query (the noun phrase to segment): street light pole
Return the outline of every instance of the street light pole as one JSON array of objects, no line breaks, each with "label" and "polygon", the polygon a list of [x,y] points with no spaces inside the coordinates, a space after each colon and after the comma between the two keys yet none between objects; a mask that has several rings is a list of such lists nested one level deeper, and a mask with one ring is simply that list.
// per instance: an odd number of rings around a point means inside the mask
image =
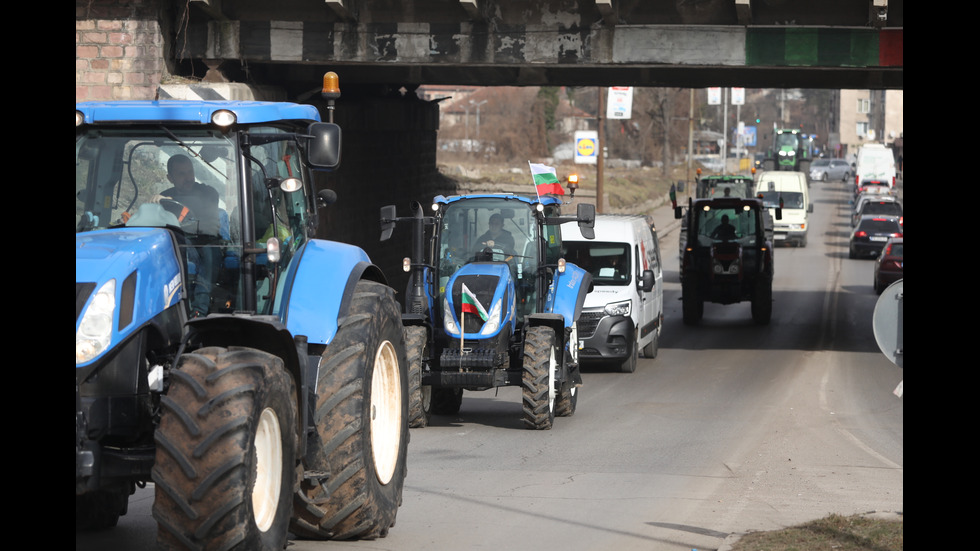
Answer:
[{"label": "street light pole", "polygon": [[472,100],[468,102],[476,108],[476,137],[477,143],[479,143],[480,137],[480,107],[484,104],[486,104],[488,100],[484,100],[479,102]]}]

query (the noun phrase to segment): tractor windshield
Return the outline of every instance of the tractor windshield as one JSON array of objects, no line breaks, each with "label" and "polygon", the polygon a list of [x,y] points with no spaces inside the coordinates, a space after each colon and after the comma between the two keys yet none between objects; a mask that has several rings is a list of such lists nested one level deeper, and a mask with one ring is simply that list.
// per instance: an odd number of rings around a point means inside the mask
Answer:
[{"label": "tractor windshield", "polygon": [[781,133],[776,135],[776,150],[790,150],[794,151],[797,150],[799,143],[799,139],[797,135],[792,133]]},{"label": "tractor windshield", "polygon": [[518,200],[494,197],[480,197],[450,203],[442,217],[434,250],[437,255],[436,261],[439,278],[439,295],[444,294],[450,278],[462,266],[475,262],[506,262],[509,267],[519,295],[529,299],[533,294],[538,269],[537,230],[536,220],[529,204]]},{"label": "tractor windshield", "polygon": [[715,208],[705,207],[697,211],[697,237],[699,246],[709,246],[713,243],[724,241],[735,241],[745,245],[755,245],[757,238],[758,226],[757,228],[758,211],[747,204],[739,207],[723,208]]},{"label": "tractor windshield", "polygon": [[[233,311],[243,308],[269,314],[278,312],[284,273],[298,247],[305,241],[311,221],[306,182],[296,191],[285,191],[276,183],[287,178],[306,180],[299,150],[293,135],[272,127],[251,127],[249,133],[263,135],[242,155],[234,132],[226,134],[206,128],[127,127],[94,129],[76,136],[76,233],[119,227],[167,227],[174,231],[183,254],[192,290],[191,315]],[[272,236],[280,240],[279,262],[269,262],[265,254],[257,255],[254,279],[257,289],[243,302],[242,270],[245,246],[264,248]],[[251,192],[251,224],[245,225],[240,211],[243,173],[247,174]],[[245,227],[252,227],[252,235],[242,236]]]}]

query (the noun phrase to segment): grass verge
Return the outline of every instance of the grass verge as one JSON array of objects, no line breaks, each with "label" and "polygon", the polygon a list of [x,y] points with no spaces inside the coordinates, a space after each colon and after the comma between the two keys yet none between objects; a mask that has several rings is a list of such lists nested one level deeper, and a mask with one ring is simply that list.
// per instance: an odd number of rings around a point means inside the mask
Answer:
[{"label": "grass verge", "polygon": [[776,531],[762,532],[751,532],[740,537],[731,547],[731,551],[903,551],[903,518],[900,514],[893,517],[883,518],[878,515],[862,515],[848,516],[832,515],[818,520]]}]

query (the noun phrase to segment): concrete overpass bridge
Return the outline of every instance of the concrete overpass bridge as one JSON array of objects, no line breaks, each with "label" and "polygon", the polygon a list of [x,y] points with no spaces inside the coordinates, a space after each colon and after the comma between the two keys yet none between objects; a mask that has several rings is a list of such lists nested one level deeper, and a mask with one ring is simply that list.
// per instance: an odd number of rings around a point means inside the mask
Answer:
[{"label": "concrete overpass bridge", "polygon": [[539,0],[320,0],[239,1],[191,0],[186,10],[177,9],[173,52],[177,67],[202,75],[209,67],[214,78],[274,83],[287,89],[288,96],[302,96],[327,68],[338,71],[346,85],[359,84],[413,88],[421,84],[494,85],[616,85],[697,87],[901,89],[903,85],[903,0]]}]

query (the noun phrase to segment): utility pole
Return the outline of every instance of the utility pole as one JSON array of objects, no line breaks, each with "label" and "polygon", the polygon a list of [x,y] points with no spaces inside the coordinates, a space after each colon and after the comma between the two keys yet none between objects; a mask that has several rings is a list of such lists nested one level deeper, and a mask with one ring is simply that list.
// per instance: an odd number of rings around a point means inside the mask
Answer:
[{"label": "utility pole", "polygon": [[596,190],[597,196],[596,203],[596,211],[600,213],[604,212],[603,199],[604,158],[605,141],[604,140],[604,115],[605,107],[604,88],[599,86],[598,90],[597,129],[598,142],[596,168],[597,166],[597,185]]},{"label": "utility pole", "polygon": [[693,107],[694,99],[694,89],[690,88],[689,111],[689,127],[687,165],[687,185],[690,185],[692,178],[693,142],[694,122],[693,115],[694,111]]}]

